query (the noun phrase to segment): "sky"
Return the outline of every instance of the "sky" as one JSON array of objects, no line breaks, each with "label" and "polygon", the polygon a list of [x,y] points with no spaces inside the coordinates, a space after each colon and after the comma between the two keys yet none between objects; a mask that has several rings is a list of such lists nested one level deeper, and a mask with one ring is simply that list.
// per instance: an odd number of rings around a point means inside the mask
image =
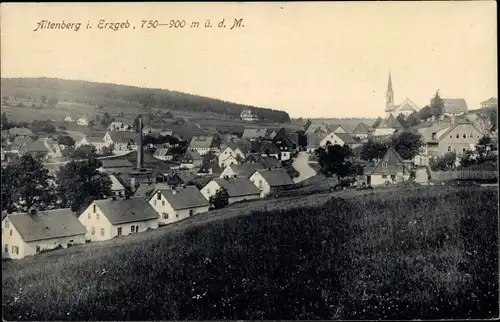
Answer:
[{"label": "sky", "polygon": [[[1,77],[51,77],[122,84],[180,91],[249,105],[284,110],[294,117],[375,117],[384,114],[388,74],[391,69],[395,103],[399,104],[407,97],[420,107],[426,106],[438,88],[443,98],[465,98],[470,109],[480,108],[480,102],[497,95],[497,48],[496,1],[410,2],[286,2],[257,3],[245,2],[223,3],[5,3],[1,3]],[[80,29],[41,29],[34,31],[42,20],[82,23]],[[98,24],[102,18],[107,22],[129,22],[130,27],[117,30],[99,29]],[[141,29],[142,19],[167,25]],[[186,20],[185,28],[169,28],[170,20]],[[242,19],[242,26],[230,29],[235,19]],[[190,28],[193,21],[200,21],[200,28]],[[217,25],[223,18],[227,27],[221,29]],[[203,27],[208,19],[213,27]]]}]

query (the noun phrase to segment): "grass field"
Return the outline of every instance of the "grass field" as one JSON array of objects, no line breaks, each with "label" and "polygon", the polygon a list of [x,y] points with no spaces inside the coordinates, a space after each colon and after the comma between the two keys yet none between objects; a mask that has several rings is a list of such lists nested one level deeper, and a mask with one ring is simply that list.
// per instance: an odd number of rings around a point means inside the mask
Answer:
[{"label": "grass field", "polygon": [[[139,235],[52,252],[3,265],[4,320],[79,320],[282,319],[304,319],[485,318],[498,316],[498,199],[496,190],[488,188],[427,187],[395,191],[390,189],[371,192],[344,192],[333,194],[338,197],[320,205],[330,194],[243,203],[191,218],[186,221]],[[298,201],[301,208],[290,208],[291,204]]]}]

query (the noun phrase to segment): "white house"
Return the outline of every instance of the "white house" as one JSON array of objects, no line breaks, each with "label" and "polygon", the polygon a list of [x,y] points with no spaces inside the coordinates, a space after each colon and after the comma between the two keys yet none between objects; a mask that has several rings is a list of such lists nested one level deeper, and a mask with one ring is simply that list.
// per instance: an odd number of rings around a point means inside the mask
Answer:
[{"label": "white house", "polygon": [[373,136],[384,136],[391,135],[397,131],[403,129],[403,127],[399,121],[391,114],[378,125],[374,130]]},{"label": "white house", "polygon": [[112,184],[111,188],[112,194],[116,197],[125,197],[125,188],[121,183],[116,177],[116,176],[112,174],[111,173],[110,178]]},{"label": "white house", "polygon": [[107,145],[103,137],[94,137],[84,136],[81,140],[76,143],[75,145],[77,148],[84,145],[90,145],[95,147],[97,153],[99,153],[103,151],[103,150]]},{"label": "white house", "polygon": [[364,169],[365,183],[372,186],[383,185],[389,183],[396,183],[409,180],[411,170],[398,153],[391,147],[381,159],[377,163],[374,167],[365,167]]},{"label": "white house", "polygon": [[113,123],[112,121],[108,127],[108,130],[113,131],[133,131],[133,126],[130,124],[125,124],[124,122],[120,122],[114,121]]},{"label": "white house", "polygon": [[78,117],[77,124],[83,126],[88,126],[89,124],[88,118],[84,117],[80,117],[79,119]]},{"label": "white house", "polygon": [[232,165],[228,165],[222,172],[219,177],[220,178],[234,178],[239,177],[248,178],[256,171],[260,169],[264,169],[264,166],[260,163],[245,163],[247,164],[242,164],[240,165],[236,164]]},{"label": "white house", "polygon": [[168,148],[157,148],[152,156],[156,159],[164,161],[171,161],[173,158],[174,154],[171,152],[172,150]]},{"label": "white house", "polygon": [[246,156],[242,149],[234,144],[229,144],[218,156],[218,163],[220,167],[224,168],[231,164],[239,164]]},{"label": "white house", "polygon": [[352,149],[360,145],[362,145],[354,139],[350,134],[346,133],[335,133],[333,132],[322,138],[319,144],[321,147],[325,147],[329,142],[332,146],[337,144],[342,146],[347,145]]},{"label": "white house", "polygon": [[114,154],[118,154],[121,152],[133,150],[137,148],[137,141],[138,135],[137,133],[118,131],[108,131],[104,137],[104,141],[106,146],[114,145]]},{"label": "white house", "polygon": [[265,170],[258,170],[250,177],[250,181],[261,191],[261,197],[267,196],[270,194],[275,193],[281,190],[294,184],[293,180],[287,173],[284,169],[269,169]]},{"label": "white house", "polygon": [[68,117],[67,115],[64,119],[65,122],[74,122],[73,118],[72,117],[68,115]]},{"label": "white house", "polygon": [[189,145],[188,148],[189,151],[194,151],[198,152],[202,156],[206,154],[210,151],[215,152],[219,149],[219,145],[213,136],[194,136],[191,140]]},{"label": "white house", "polygon": [[247,200],[252,200],[260,198],[260,191],[249,179],[245,178],[238,178],[222,179],[218,178],[211,181],[200,190],[202,194],[208,201],[210,197],[215,195],[220,189],[224,189],[227,191],[229,198],[229,204],[236,202]]},{"label": "white house", "polygon": [[86,237],[92,241],[101,241],[144,231],[158,228],[158,214],[143,197],[133,197],[128,199],[120,199],[114,200],[112,199],[98,200],[93,201],[79,217],[80,222],[85,226],[87,232]]},{"label": "white house", "polygon": [[42,251],[53,249],[60,247],[66,248],[70,245],[85,244],[85,229],[70,209],[67,208],[47,211],[41,211],[34,213],[20,213],[8,214],[2,221],[2,239],[3,245],[2,258],[19,259],[39,253]]},{"label": "white house", "polygon": [[179,221],[197,214],[207,212],[209,209],[209,203],[195,186],[188,186],[183,188],[167,189],[160,189],[155,191],[148,200],[149,204],[154,208],[159,215],[159,224],[168,224]]},{"label": "white house", "polygon": [[258,120],[258,116],[252,114],[251,110],[243,110],[240,115],[240,118],[245,121],[256,121]]}]

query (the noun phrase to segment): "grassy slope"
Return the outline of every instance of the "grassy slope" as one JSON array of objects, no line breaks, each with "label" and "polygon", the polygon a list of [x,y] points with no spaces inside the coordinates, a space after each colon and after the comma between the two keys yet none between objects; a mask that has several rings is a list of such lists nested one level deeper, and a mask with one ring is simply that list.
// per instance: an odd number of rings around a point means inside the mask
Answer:
[{"label": "grassy slope", "polygon": [[[333,200],[322,206],[306,207],[325,199],[326,195],[279,199],[238,205],[139,236],[52,252],[24,260],[8,263],[3,270],[4,319],[68,320],[113,319],[256,319],[415,318],[490,317],[498,314],[497,235],[497,191],[484,189],[430,187],[398,192],[393,191],[370,194],[363,198]],[[300,199],[303,207],[299,209],[279,210]],[[266,205],[270,211],[248,213]],[[189,221],[206,222],[193,228]]]}]

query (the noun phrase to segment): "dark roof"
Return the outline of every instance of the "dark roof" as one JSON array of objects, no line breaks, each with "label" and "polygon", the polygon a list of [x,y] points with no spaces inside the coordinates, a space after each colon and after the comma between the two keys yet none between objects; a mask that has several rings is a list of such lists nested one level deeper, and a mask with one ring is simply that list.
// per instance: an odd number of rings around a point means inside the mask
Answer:
[{"label": "dark roof", "polygon": [[403,128],[403,127],[399,121],[391,114],[390,116],[383,120],[382,121],[377,127],[378,128],[390,128],[399,129]]},{"label": "dark roof", "polygon": [[345,144],[354,144],[358,142],[349,134],[347,133],[335,133],[336,136],[341,139],[344,143]]},{"label": "dark roof", "polygon": [[468,111],[468,108],[465,99],[461,98],[457,99],[443,99],[444,107],[444,113],[453,114],[457,114],[464,113]]},{"label": "dark roof", "polygon": [[27,152],[40,153],[48,153],[49,151],[49,149],[45,146],[44,139],[39,139],[32,142],[26,146],[26,150]]},{"label": "dark roof", "polygon": [[284,169],[272,169],[270,170],[258,170],[259,173],[266,181],[271,187],[281,186],[285,186],[294,184],[293,180],[291,178]]},{"label": "dark roof", "polygon": [[161,193],[175,210],[187,209],[192,208],[209,206],[208,202],[198,189],[194,186],[186,186],[188,187],[177,189],[173,189],[167,190],[163,189],[159,190]]},{"label": "dark roof", "polygon": [[254,154],[250,154],[245,158],[244,163],[247,164],[256,163],[260,163],[263,167],[264,168],[278,168],[282,166],[279,160],[274,157],[266,156],[256,153],[252,153]]},{"label": "dark roof", "polygon": [[362,122],[360,123],[359,123],[353,131],[352,134],[369,134],[370,132],[370,131],[367,125],[366,125]]},{"label": "dark roof", "polygon": [[248,178],[256,171],[264,168],[262,164],[258,163],[252,164],[254,163],[246,163],[248,164],[233,165],[229,165],[229,166],[236,175],[239,176]]},{"label": "dark roof", "polygon": [[260,194],[260,190],[247,178],[232,178],[230,179],[214,179],[214,181],[228,192],[229,197],[235,197],[252,195],[256,195]]},{"label": "dark roof", "polygon": [[139,135],[139,133],[122,131],[111,131],[107,133],[109,133],[113,142],[123,143],[127,143],[131,141],[136,142]]},{"label": "dark roof", "polygon": [[480,103],[482,104],[498,104],[498,99],[496,97],[492,97],[487,100]]},{"label": "dark roof", "polygon": [[267,137],[268,133],[267,129],[263,128],[257,128],[259,129],[251,128],[246,128],[243,133],[242,138],[253,139],[261,137]]},{"label": "dark roof", "polygon": [[125,159],[101,159],[103,169],[104,168],[117,168],[134,167],[134,166],[129,160]]},{"label": "dark roof", "polygon": [[214,137],[210,136],[193,136],[191,140],[189,146],[190,149],[205,148],[212,148],[216,147],[216,140],[214,140]]},{"label": "dark roof", "polygon": [[[390,147],[383,157],[380,159],[374,167],[365,168],[364,173],[370,175],[374,174],[387,175],[395,175],[401,172],[401,168],[402,166],[406,174],[410,173],[408,166],[394,148]],[[387,166],[383,167],[383,163],[387,163]]]},{"label": "dark roof", "polygon": [[132,222],[151,220],[158,218],[158,214],[154,209],[147,201],[147,200],[141,197],[133,197],[128,199],[111,200],[113,199],[97,200],[93,202],[95,203],[110,222],[114,225]]},{"label": "dark roof", "polygon": [[80,222],[73,212],[68,208],[60,209],[45,211],[40,211],[35,214],[20,213],[10,214],[7,217],[21,236],[22,239],[26,242],[56,238],[66,237],[79,235],[83,235],[87,232],[85,228]]},{"label": "dark roof", "polygon": [[137,189],[134,194],[134,197],[139,197],[148,198],[151,194],[153,192],[156,190],[161,189],[169,189],[168,185],[164,183],[140,183],[138,188]]}]

